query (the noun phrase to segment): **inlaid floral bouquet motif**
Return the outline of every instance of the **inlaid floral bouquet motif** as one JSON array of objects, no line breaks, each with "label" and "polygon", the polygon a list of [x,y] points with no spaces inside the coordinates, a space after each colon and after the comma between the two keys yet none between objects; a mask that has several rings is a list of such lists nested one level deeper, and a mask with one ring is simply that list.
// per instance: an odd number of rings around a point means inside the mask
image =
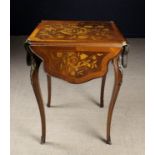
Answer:
[{"label": "inlaid floral bouquet motif", "polygon": [[110,32],[109,25],[105,24],[107,23],[97,22],[98,23],[90,22],[78,22],[80,23],[64,24],[49,24],[45,25],[45,27],[38,32],[36,36],[37,38],[41,39],[58,40],[67,40],[65,39],[72,40],[101,40],[105,38],[105,37],[111,39],[112,37],[111,33]]},{"label": "inlaid floral bouquet motif", "polygon": [[101,67],[97,67],[101,64],[102,60],[102,59],[105,55],[105,53],[100,53],[102,52],[97,53],[91,52],[53,52],[51,56],[54,62],[55,62],[55,66],[57,70],[63,74],[68,74],[69,76],[80,77],[86,74],[91,71],[91,72],[94,71],[98,70]]}]

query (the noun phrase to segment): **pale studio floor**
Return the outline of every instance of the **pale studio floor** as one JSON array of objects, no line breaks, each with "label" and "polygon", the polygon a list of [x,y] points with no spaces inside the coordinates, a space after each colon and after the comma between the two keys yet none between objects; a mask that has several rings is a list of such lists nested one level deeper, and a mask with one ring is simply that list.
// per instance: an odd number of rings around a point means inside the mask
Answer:
[{"label": "pale studio floor", "polygon": [[30,67],[26,66],[25,57],[25,51],[23,47],[23,43],[26,37],[11,37],[11,155],[144,155],[144,77],[144,39],[128,39],[130,46],[128,68],[124,70],[124,76],[123,83],[114,111],[111,136],[112,136],[112,145],[107,145],[102,141],[105,137],[107,112],[113,84],[113,71],[111,63],[109,66],[109,72],[107,78],[105,92],[105,108],[101,109],[98,105],[99,103],[101,79],[96,79],[83,84],[76,85],[67,83],[65,81],[54,78],[52,80],[52,103],[53,107],[49,108],[46,107],[47,97],[47,89],[46,76],[41,65],[40,74],[40,78],[42,91],[45,103],[45,107],[47,123],[47,143],[43,145],[40,144],[40,135],[41,133],[40,118],[36,101],[31,86],[29,75]]}]

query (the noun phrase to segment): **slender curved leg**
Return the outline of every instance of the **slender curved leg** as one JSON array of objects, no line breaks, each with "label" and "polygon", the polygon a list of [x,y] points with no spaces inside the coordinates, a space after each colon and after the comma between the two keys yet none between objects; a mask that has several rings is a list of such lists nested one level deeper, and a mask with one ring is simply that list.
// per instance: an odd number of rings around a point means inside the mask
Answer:
[{"label": "slender curved leg", "polygon": [[41,140],[41,144],[45,143],[46,133],[46,128],[45,115],[43,103],[43,99],[42,99],[40,87],[39,83],[39,79],[38,74],[39,68],[41,61],[41,60],[35,57],[34,57],[32,62],[31,69],[31,81],[32,85],[37,101],[40,113],[41,118],[42,132]]},{"label": "slender curved leg", "polygon": [[101,108],[104,107],[104,91],[106,78],[106,76],[105,74],[102,78],[101,90],[100,99],[100,106]]},{"label": "slender curved leg", "polygon": [[48,74],[47,76],[47,80],[48,94],[48,99],[47,106],[50,107],[51,105],[50,106],[51,100],[51,78]]},{"label": "slender curved leg", "polygon": [[113,111],[115,104],[120,88],[122,81],[122,72],[121,68],[119,64],[119,57],[117,57],[113,59],[113,64],[115,76],[115,79],[113,91],[109,107],[107,122],[107,144],[111,144],[111,139],[110,135],[111,123]]}]

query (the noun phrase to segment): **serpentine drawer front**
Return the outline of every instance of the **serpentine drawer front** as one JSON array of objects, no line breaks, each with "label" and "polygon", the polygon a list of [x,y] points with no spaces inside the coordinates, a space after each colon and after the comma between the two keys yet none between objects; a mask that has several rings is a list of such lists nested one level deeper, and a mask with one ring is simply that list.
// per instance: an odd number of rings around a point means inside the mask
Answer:
[{"label": "serpentine drawer front", "polygon": [[38,72],[40,64],[42,61],[44,66],[44,70],[47,74],[48,88],[48,107],[50,107],[51,95],[51,76],[54,76],[75,84],[82,83],[95,78],[102,77],[101,92],[100,103],[100,107],[104,106],[103,100],[104,96],[104,88],[108,66],[109,62],[112,61],[114,66],[115,78],[114,87],[109,107],[107,122],[107,138],[106,142],[109,144],[111,143],[110,132],[111,122],[113,110],[120,87],[122,80],[122,67],[128,66],[126,61],[128,50],[128,46],[126,41],[123,36],[118,29],[113,21],[55,21],[52,20],[48,21],[42,21],[36,28],[28,38],[25,43],[25,48],[27,52],[27,64],[31,66],[31,81],[32,85],[38,104],[41,116],[42,132],[41,143],[45,143],[46,133],[46,127],[45,114],[44,110],[42,97],[38,79]]}]

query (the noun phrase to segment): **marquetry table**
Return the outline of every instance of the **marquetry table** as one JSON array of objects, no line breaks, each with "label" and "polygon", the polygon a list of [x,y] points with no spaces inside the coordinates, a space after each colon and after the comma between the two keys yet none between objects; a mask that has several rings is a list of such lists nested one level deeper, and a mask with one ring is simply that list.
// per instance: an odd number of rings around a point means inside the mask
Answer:
[{"label": "marquetry table", "polygon": [[104,88],[108,66],[109,62],[112,61],[114,69],[115,80],[111,100],[109,106],[108,114],[107,119],[107,135],[106,140],[107,144],[111,144],[110,132],[112,116],[113,111],[116,100],[122,81],[122,68],[127,66],[127,59],[128,47],[127,42],[113,21],[58,21],[51,20],[47,21],[41,21],[25,42],[25,48],[27,52],[27,64],[31,66],[30,76],[32,85],[37,101],[41,117],[42,133],[41,139],[41,143],[45,143],[46,135],[46,124],[44,106],[39,83],[38,74],[40,64],[43,62],[44,70],[47,75],[48,89],[48,101],[47,106],[50,107],[51,95],[51,75],[67,81],[71,83],[77,84],[81,83],[86,82],[92,79],[102,77],[101,91],[100,102],[100,107],[104,107]]}]

